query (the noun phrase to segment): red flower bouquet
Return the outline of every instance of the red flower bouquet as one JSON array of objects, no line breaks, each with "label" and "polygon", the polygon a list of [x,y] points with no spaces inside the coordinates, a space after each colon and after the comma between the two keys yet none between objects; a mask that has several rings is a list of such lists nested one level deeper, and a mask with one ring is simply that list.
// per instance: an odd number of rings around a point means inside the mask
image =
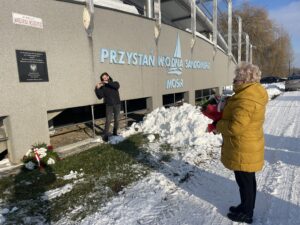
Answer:
[{"label": "red flower bouquet", "polygon": [[207,130],[208,132],[212,132],[215,131],[217,122],[222,118],[222,111],[226,102],[226,98],[219,96],[212,95],[205,103],[201,105],[201,112],[207,117],[213,120],[213,123],[209,124],[208,125]]}]

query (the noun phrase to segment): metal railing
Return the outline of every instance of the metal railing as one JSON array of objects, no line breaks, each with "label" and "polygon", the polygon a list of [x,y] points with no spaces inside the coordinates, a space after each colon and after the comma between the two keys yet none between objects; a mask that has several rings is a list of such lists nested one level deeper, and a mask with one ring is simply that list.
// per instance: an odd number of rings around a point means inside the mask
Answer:
[{"label": "metal railing", "polygon": [[170,107],[174,107],[172,106],[177,107],[183,105],[184,101],[185,103],[184,99],[180,100],[170,103],[162,105],[167,108]]},{"label": "metal railing", "polygon": [[[79,122],[66,124],[59,126],[55,126],[53,130],[52,128],[51,131],[54,131],[58,129],[74,127],[84,124],[87,124],[92,123],[93,135],[94,139],[96,136],[96,122],[101,121],[101,123],[98,123],[97,126],[100,126],[105,125],[105,118],[107,117],[103,117],[96,119],[95,118],[94,109],[94,105],[91,105],[91,114],[92,118],[89,120],[87,120]],[[144,113],[145,115],[150,112],[149,111],[148,109],[143,109],[127,112],[127,104],[125,100],[125,108],[123,113],[120,113],[120,117],[119,121],[125,121],[129,119],[128,116],[129,115],[139,113]],[[84,129],[86,128],[82,128],[78,127],[80,128],[75,130],[51,135],[49,136],[53,137],[80,130]],[[112,122],[114,121],[113,119]]]}]

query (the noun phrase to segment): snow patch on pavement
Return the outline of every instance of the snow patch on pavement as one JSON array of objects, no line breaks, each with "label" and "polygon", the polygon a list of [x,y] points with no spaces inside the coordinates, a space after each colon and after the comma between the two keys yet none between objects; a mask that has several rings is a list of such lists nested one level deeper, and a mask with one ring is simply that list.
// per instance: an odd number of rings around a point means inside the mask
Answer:
[{"label": "snow patch on pavement", "polygon": [[[219,161],[221,136],[207,136],[207,140],[200,144],[186,145],[184,132],[191,132],[187,129],[172,129],[181,133],[181,137],[185,140],[169,141],[169,135],[177,135],[169,131],[164,130],[165,126],[171,129],[177,124],[165,125],[169,120],[161,115],[172,116],[174,115],[165,113],[166,109],[156,111],[160,120],[150,117],[154,125],[148,129],[147,122],[143,124],[135,124],[128,132],[148,131],[148,133],[158,133],[163,137],[147,145],[147,150],[150,154],[150,159],[159,166],[155,171],[145,178],[124,189],[118,197],[114,198],[96,213],[85,218],[80,224],[98,224],[115,225],[122,224],[126,225],[139,224],[179,225],[186,224],[192,225],[205,224],[217,224],[228,225],[233,223],[225,217],[230,205],[235,205],[239,203],[238,190],[232,171],[226,170]],[[300,112],[300,91],[291,93],[282,93],[278,98],[269,102],[267,109],[265,127],[267,137],[266,142],[266,161],[263,171],[257,173],[258,194],[253,224],[285,224],[298,225],[300,218],[299,212],[300,206],[300,193],[299,189],[300,179],[300,153],[299,149],[300,143],[298,137],[300,132],[292,132],[300,127],[299,120],[296,120]],[[165,153],[172,154],[171,160],[162,160]],[[171,148],[163,147],[163,141],[170,144]],[[201,137],[206,136],[196,128],[195,130]],[[207,124],[207,120],[202,120],[203,124]],[[187,122],[181,125],[186,126]]]}]

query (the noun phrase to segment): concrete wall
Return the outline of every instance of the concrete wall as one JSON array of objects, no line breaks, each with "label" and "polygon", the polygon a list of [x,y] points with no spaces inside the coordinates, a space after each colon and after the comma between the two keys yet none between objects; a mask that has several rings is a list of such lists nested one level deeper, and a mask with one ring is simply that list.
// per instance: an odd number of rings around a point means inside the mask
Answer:
[{"label": "concrete wall", "polygon": [[[194,103],[194,91],[212,87],[220,87],[230,84],[233,76],[234,62],[230,61],[225,53],[219,50],[215,52],[211,43],[198,38],[193,49],[190,48],[191,34],[166,25],[162,26],[161,34],[157,44],[154,38],[154,21],[141,17],[102,8],[95,8],[95,26],[92,38],[87,37],[82,21],[83,5],[49,0],[2,0],[0,4],[0,47],[1,51],[0,58],[1,63],[0,72],[0,116],[7,116],[6,123],[6,130],[9,138],[8,145],[10,161],[17,163],[32,144],[39,142],[49,142],[47,111],[100,103],[93,91],[95,84],[99,79],[99,74],[106,71],[121,84],[120,94],[122,99],[132,99],[144,97],[152,97],[153,107],[162,106],[162,95],[177,92],[189,92],[190,103]],[[100,49],[105,48],[147,54],[153,53],[155,57],[160,56],[173,56],[178,34],[180,38],[182,59],[203,60],[210,62],[210,70],[194,70],[184,69],[181,76],[169,75],[166,68],[155,66],[138,66],[125,64],[123,65],[100,61]],[[16,50],[25,50],[46,52],[49,82],[20,82],[18,72],[16,56]],[[43,20],[43,29],[14,24],[11,17],[13,12],[40,18]],[[167,79],[179,78],[184,80],[184,88],[172,89],[165,89]]]}]

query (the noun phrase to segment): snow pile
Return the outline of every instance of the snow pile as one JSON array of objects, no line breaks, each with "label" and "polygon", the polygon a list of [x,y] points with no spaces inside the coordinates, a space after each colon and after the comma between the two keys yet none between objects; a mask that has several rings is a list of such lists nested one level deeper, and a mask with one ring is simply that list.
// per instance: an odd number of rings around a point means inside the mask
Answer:
[{"label": "snow pile", "polygon": [[6,159],[0,160],[0,167],[7,166],[11,166],[11,163],[10,163],[8,158],[4,158]]},{"label": "snow pile", "polygon": [[285,87],[284,81],[279,83],[263,84],[263,85],[266,89],[269,96],[269,99],[273,99],[274,97],[280,95],[283,91],[284,93]]},{"label": "snow pile", "polygon": [[60,196],[71,191],[73,189],[73,185],[71,184],[66,184],[66,185],[60,188],[58,188],[45,192],[43,197],[41,198],[44,200],[50,200]]},{"label": "snow pile", "polygon": [[[11,171],[13,169],[17,168],[21,166],[21,164],[15,165],[14,165],[10,163],[8,158],[4,158],[6,159],[0,160],[0,172],[1,174],[3,171],[4,175],[6,171]],[[0,173],[0,177],[2,177],[2,176]]]},{"label": "snow pile", "polygon": [[207,142],[214,135],[206,132],[207,126],[212,121],[201,113],[199,108],[195,106],[188,104],[184,103],[182,107],[175,107],[167,108],[161,107],[156,109],[149,114],[145,117],[143,122],[139,124],[134,124],[126,131],[121,134],[126,137],[138,132],[141,132],[152,135],[147,137],[150,142],[154,141],[152,134],[158,134],[160,142],[164,143],[168,143],[174,147],[193,146],[199,146]]},{"label": "snow pile", "polygon": [[78,179],[77,178],[77,177],[81,177],[85,174],[83,173],[79,173],[76,171],[71,170],[69,174],[64,176],[63,179],[64,180]]}]

